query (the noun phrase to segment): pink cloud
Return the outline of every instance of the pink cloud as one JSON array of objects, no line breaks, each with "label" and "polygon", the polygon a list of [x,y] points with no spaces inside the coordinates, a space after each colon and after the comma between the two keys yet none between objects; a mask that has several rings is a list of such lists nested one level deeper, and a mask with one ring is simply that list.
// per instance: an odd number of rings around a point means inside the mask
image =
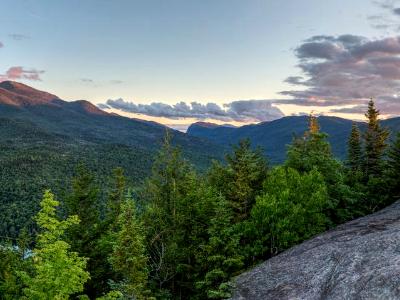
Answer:
[{"label": "pink cloud", "polygon": [[0,74],[0,81],[11,80],[25,79],[28,80],[39,81],[41,80],[40,75],[44,73],[44,70],[28,69],[30,70],[22,68],[24,67],[18,66],[13,66],[15,67],[10,67],[6,72],[5,74]]}]

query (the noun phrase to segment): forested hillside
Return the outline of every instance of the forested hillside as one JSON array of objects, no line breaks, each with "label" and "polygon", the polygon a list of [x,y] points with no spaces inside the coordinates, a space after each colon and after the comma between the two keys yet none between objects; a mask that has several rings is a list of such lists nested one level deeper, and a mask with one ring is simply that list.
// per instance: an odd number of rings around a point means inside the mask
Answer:
[{"label": "forested hillside", "polygon": [[[192,124],[188,129],[187,133],[192,136],[204,138],[221,145],[235,144],[243,138],[249,138],[253,145],[262,147],[265,153],[272,163],[282,163],[285,159],[286,147],[291,141],[294,135],[300,136],[307,128],[308,124],[308,116],[289,116],[273,121],[239,127],[235,128],[222,125],[208,124],[201,122]],[[345,159],[347,151],[346,138],[350,134],[351,128],[353,122],[350,120],[336,117],[320,116],[318,120],[324,130],[328,135],[328,140],[331,145],[333,154],[340,159]],[[400,118],[396,117],[382,121],[382,126],[389,128],[393,132],[397,132],[400,128]],[[365,131],[367,125],[363,122],[356,122],[361,131]]]},{"label": "forested hillside", "polygon": [[[104,183],[110,175],[112,169],[123,166],[129,182],[135,188],[149,175],[153,159],[162,142],[166,127],[156,123],[131,119],[106,113],[86,101],[66,102],[51,94],[37,90],[16,82],[6,81],[0,83],[0,236],[16,237],[21,227],[28,226],[31,231],[32,215],[39,210],[39,200],[45,188],[50,188],[58,194],[64,193],[66,184],[70,181],[77,163],[82,162],[97,175],[99,183]],[[174,130],[173,143],[183,149],[183,155],[193,163],[199,170],[203,170],[210,164],[212,159],[221,159],[224,148],[196,138],[189,137]]]},{"label": "forested hillside", "polygon": [[[368,107],[365,133],[361,134],[356,122],[352,125],[350,133],[345,139],[348,150],[344,164],[334,157],[326,135],[315,117],[309,115],[307,130],[290,142],[283,164],[272,167],[260,149],[254,149],[247,138],[233,147],[222,162],[215,161],[204,173],[199,173],[194,167],[171,142],[171,135],[167,133],[152,165],[151,172],[138,189],[134,188],[130,173],[120,168],[112,170],[96,169],[93,164],[81,163],[58,171],[73,175],[72,181],[59,176],[57,184],[62,185],[59,192],[42,191],[40,210],[36,212],[34,230],[20,230],[18,237],[5,240],[0,248],[0,297],[7,299],[71,299],[224,299],[230,297],[232,289],[231,279],[251,267],[313,236],[348,220],[374,212],[397,200],[399,193],[400,151],[400,134],[396,133],[396,140],[389,146],[389,131],[381,125],[378,111],[371,99]],[[25,185],[25,178],[21,176],[18,184]],[[103,149],[106,160],[110,149]],[[36,165],[32,156],[32,174]],[[54,136],[54,147],[60,144]],[[49,185],[43,179],[41,188]],[[125,160],[131,161],[128,152]]]}]

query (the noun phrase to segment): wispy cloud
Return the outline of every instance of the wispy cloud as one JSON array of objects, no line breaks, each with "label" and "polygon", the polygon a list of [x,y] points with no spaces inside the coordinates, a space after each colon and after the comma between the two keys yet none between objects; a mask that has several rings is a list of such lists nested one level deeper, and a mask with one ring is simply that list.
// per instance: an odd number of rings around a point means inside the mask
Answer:
[{"label": "wispy cloud", "polygon": [[113,84],[121,84],[124,82],[121,80],[110,80],[110,83]]},{"label": "wispy cloud", "polygon": [[202,104],[197,102],[192,102],[189,104],[185,102],[180,102],[173,105],[158,102],[154,102],[150,104],[137,104],[120,99],[113,100],[111,99],[104,104],[99,105],[100,108],[112,108],[127,112],[141,114],[156,117],[164,117],[172,119],[190,118],[203,119],[214,119],[228,122],[233,121],[243,122],[268,121],[282,117],[284,115],[279,108],[275,107],[271,100],[243,100],[230,102],[221,106],[215,103]]},{"label": "wispy cloud", "polygon": [[3,48],[4,46],[4,45],[1,41],[0,43],[0,48]]},{"label": "wispy cloud", "polygon": [[22,79],[36,81],[40,81],[41,79],[40,75],[41,76],[45,71],[41,70],[31,69],[26,69],[20,66],[13,66],[15,67],[10,67],[4,74],[0,74],[0,81],[11,80],[20,80]]},{"label": "wispy cloud", "polygon": [[22,34],[14,33],[7,35],[12,39],[18,41],[28,39],[30,39],[30,36]]},{"label": "wispy cloud", "polygon": [[400,27],[399,21],[400,15],[400,0],[381,0],[379,1],[374,1],[376,6],[381,9],[381,12],[373,15],[368,16],[368,19],[373,27],[377,29],[387,31],[385,32],[392,31],[399,31]]}]

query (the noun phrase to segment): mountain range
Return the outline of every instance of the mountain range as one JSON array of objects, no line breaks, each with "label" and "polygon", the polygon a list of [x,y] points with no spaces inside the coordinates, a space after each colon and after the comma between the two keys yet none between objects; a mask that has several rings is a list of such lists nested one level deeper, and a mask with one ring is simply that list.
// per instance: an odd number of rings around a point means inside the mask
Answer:
[{"label": "mountain range", "polygon": [[[167,128],[158,123],[124,117],[106,112],[98,108],[90,102],[82,100],[67,102],[54,95],[34,89],[21,83],[5,81],[0,83],[0,124],[4,125],[11,121],[25,124],[28,127],[34,128],[42,134],[50,135],[76,142],[94,144],[119,144],[138,148],[142,150],[148,150],[153,151],[157,149]],[[174,142],[182,147],[184,153],[188,156],[200,160],[200,164],[211,158],[219,157],[214,154],[223,148],[219,147],[211,147],[207,141],[186,135],[178,131],[173,130]],[[31,138],[38,138],[32,134]]]},{"label": "mountain range", "polygon": [[[138,187],[150,173],[152,161],[161,144],[167,128],[158,123],[124,117],[103,111],[88,101],[82,100],[69,102],[61,99],[55,95],[34,89],[26,85],[10,81],[2,81],[0,88],[0,235],[15,236],[20,228],[31,223],[32,213],[38,210],[38,204],[44,189],[50,188],[58,195],[63,195],[67,190],[76,165],[82,162],[95,172],[99,184],[107,184],[112,168],[123,167],[130,186]],[[249,138],[255,146],[262,146],[271,164],[280,163],[285,159],[286,147],[291,141],[294,135],[301,135],[307,128],[308,121],[306,116],[291,116],[273,121],[239,127],[200,122],[191,125],[186,134],[171,129],[174,144],[180,147],[184,156],[199,170],[205,170],[213,159],[221,160],[231,144],[237,143],[240,139]],[[351,120],[323,116],[318,118],[322,130],[328,134],[335,155],[343,159],[346,155],[346,145],[352,124]],[[394,132],[400,130],[400,118],[393,118],[381,122]],[[359,122],[360,129],[364,130],[367,124]]]},{"label": "mountain range", "polygon": [[[225,146],[237,143],[240,139],[249,138],[253,146],[260,146],[264,151],[266,155],[272,163],[281,163],[285,159],[287,147],[291,142],[294,136],[300,136],[307,130],[308,124],[308,116],[288,116],[273,121],[237,127],[218,125],[212,123],[198,122],[191,125],[187,131],[188,135],[207,139],[217,144]],[[321,116],[318,119],[322,132],[328,133],[328,138],[335,156],[340,159],[346,159],[347,143],[353,121],[337,117]],[[400,117],[382,120],[382,126],[389,128],[392,133],[400,130]],[[366,129],[366,123],[362,122],[356,122],[362,132]]]},{"label": "mountain range", "polygon": [[[10,81],[2,81],[0,86],[0,232],[2,236],[15,236],[19,229],[30,224],[32,214],[38,210],[38,204],[44,190],[49,188],[59,196],[66,192],[77,164],[82,162],[91,170],[96,173],[98,183],[102,185],[107,184],[112,168],[123,167],[130,186],[138,187],[150,173],[152,161],[160,146],[167,129],[163,125],[151,122],[128,118],[106,112],[87,101],[82,100],[67,102],[54,95],[34,89],[26,85]],[[199,169],[205,169],[213,159],[221,159],[225,148],[201,138],[193,137],[171,129],[172,142],[180,147],[184,156]]]}]

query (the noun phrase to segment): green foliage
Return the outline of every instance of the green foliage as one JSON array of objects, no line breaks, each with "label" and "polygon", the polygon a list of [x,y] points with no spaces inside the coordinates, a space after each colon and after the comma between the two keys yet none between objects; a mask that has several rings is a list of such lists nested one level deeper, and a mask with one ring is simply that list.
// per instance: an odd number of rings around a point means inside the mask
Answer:
[{"label": "green foliage", "polygon": [[113,170],[113,175],[110,180],[111,184],[108,195],[106,211],[105,220],[106,225],[112,225],[121,213],[120,209],[123,202],[126,191],[126,179],[124,175],[124,170],[120,167]]},{"label": "green foliage", "polygon": [[390,132],[380,126],[379,115],[379,111],[375,107],[374,101],[371,99],[368,104],[368,110],[365,115],[367,119],[368,125],[367,130],[364,136],[365,144],[364,171],[367,178],[370,176],[380,175],[382,172],[382,157],[384,156],[384,152],[387,146],[386,141]]},{"label": "green foliage", "polygon": [[[284,165],[291,168],[295,169],[301,173],[312,171],[314,169],[321,173],[327,186],[329,197],[329,201],[327,211],[331,224],[339,224],[354,217],[355,212],[351,209],[359,199],[360,195],[352,191],[350,187],[346,183],[345,170],[343,166],[339,161],[335,159],[331,151],[330,145],[327,139],[327,135],[315,130],[320,128],[314,124],[314,129],[306,131],[303,137],[296,137],[288,148],[287,159]],[[316,119],[312,122],[317,122]]]},{"label": "green foliage", "polygon": [[354,172],[360,172],[362,169],[362,161],[363,157],[361,141],[361,134],[357,125],[354,121],[352,127],[351,133],[349,137],[348,144],[348,148],[347,165],[353,173]]},{"label": "green foliage", "polygon": [[88,265],[88,270],[91,275],[91,279],[85,284],[85,293],[91,297],[98,296],[104,293],[107,286],[103,273],[107,272],[107,261],[105,257],[102,257],[102,252],[98,250],[98,242],[100,237],[101,231],[99,195],[99,188],[94,175],[82,164],[77,166],[76,175],[72,181],[72,191],[67,197],[65,203],[66,211],[68,215],[77,215],[80,220],[80,224],[75,224],[68,229],[67,234],[72,250],[78,252],[83,256],[89,258]]},{"label": "green foliage", "polygon": [[201,251],[198,253],[196,258],[200,266],[201,278],[196,283],[197,292],[201,299],[206,297],[210,299],[224,299],[229,297],[231,287],[229,283],[231,276],[235,275],[243,266],[243,258],[240,254],[239,248],[240,246],[240,236],[235,229],[232,223],[233,213],[228,203],[220,196],[214,204],[214,209],[213,214],[208,231],[208,239],[204,244],[200,246]]},{"label": "green foliage", "polygon": [[149,268],[150,283],[153,287],[157,298],[162,298],[166,289],[177,294],[181,293],[184,288],[181,283],[188,274],[186,268],[190,254],[188,248],[189,245],[185,239],[190,231],[190,223],[185,222],[191,217],[188,214],[191,210],[194,204],[188,196],[196,188],[196,174],[186,161],[182,159],[179,150],[171,145],[169,136],[167,133],[164,144],[157,157],[153,166],[152,175],[149,179],[146,186],[146,198],[148,202],[148,207],[143,218],[147,229],[147,247],[150,255]]},{"label": "green foliage", "polygon": [[322,175],[315,169],[302,174],[292,168],[282,167],[278,167],[272,171],[270,175],[264,184],[263,193],[257,199],[256,204],[253,209],[248,224],[253,232],[254,252],[256,256],[264,258],[270,255],[274,255],[324,230],[328,224],[328,220],[325,214],[326,210],[329,206],[329,200],[325,183]]},{"label": "green foliage", "polygon": [[397,133],[396,138],[394,142],[389,149],[388,156],[387,169],[385,175],[385,183],[388,187],[388,191],[390,199],[390,202],[400,199],[400,133]]},{"label": "green foliage", "polygon": [[258,192],[261,188],[264,180],[267,174],[267,166],[266,161],[260,149],[252,150],[249,139],[239,141],[239,145],[233,147],[233,153],[226,155],[226,167],[217,162],[214,163],[213,167],[209,173],[209,179],[212,185],[226,197],[234,212],[234,218],[237,222],[248,218]]},{"label": "green foliage", "polygon": [[34,271],[32,276],[22,270],[21,276],[26,286],[24,293],[28,299],[36,299],[40,300],[55,299],[68,299],[70,295],[82,291],[84,283],[88,280],[89,274],[85,271],[86,263],[86,259],[79,257],[77,253],[70,251],[70,245],[62,239],[64,232],[70,227],[79,223],[79,218],[75,215],[61,221],[56,217],[56,208],[59,204],[54,198],[50,191],[46,191],[41,203],[41,209],[36,217],[36,221],[41,231],[38,237],[36,248],[33,251],[33,265]]},{"label": "green foliage", "polygon": [[323,175],[328,184],[333,184],[340,180],[340,171],[341,165],[333,156],[328,142],[327,141],[327,135],[323,133],[307,131],[303,137],[295,137],[292,144],[288,147],[287,158],[285,166],[298,170],[300,172],[309,172],[315,168]]},{"label": "green foliage", "polygon": [[118,217],[117,224],[119,230],[116,234],[114,240],[113,251],[109,259],[113,269],[123,277],[120,287],[120,292],[128,299],[145,299],[148,274],[147,271],[147,258],[145,253],[144,230],[142,223],[138,219],[135,207],[134,201],[128,196],[125,201],[121,204],[120,213]]},{"label": "green foliage", "polygon": [[[93,172],[95,172],[100,185],[106,186],[109,178],[110,170],[123,165],[130,186],[137,186],[143,183],[143,179],[150,174],[152,155],[142,150],[121,145],[105,145],[97,146],[90,144],[76,144],[67,141],[47,140],[40,142],[32,141],[27,137],[23,139],[18,135],[21,140],[12,141],[8,140],[2,140],[0,135],[0,230],[0,235],[16,238],[22,228],[26,227],[31,233],[35,231],[35,227],[32,221],[32,216],[40,210],[39,204],[43,191],[49,188],[59,196],[61,203],[68,191],[69,184],[74,174],[75,167],[81,160]],[[102,191],[99,196],[102,203],[106,203],[107,195]]]},{"label": "green foliage", "polygon": [[[13,148],[5,153],[0,150],[0,176],[0,204],[7,208],[0,213],[0,232],[21,233],[18,241],[0,246],[0,299],[67,299],[71,296],[81,299],[155,299],[222,299],[230,297],[231,278],[255,264],[307,239],[333,225],[378,209],[400,197],[400,133],[390,149],[387,164],[384,169],[385,130],[379,127],[378,113],[370,102],[368,115],[370,124],[365,137],[365,154],[358,128],[354,124],[349,138],[348,159],[345,167],[333,157],[330,146],[315,117],[310,115],[309,129],[289,146],[286,163],[268,172],[266,161],[259,149],[253,150],[248,140],[241,141],[226,158],[226,164],[216,162],[206,175],[199,175],[173,144],[168,131],[163,145],[154,162],[151,174],[137,194],[138,201],[132,201],[130,190],[137,180],[128,169],[126,178],[121,168],[109,168],[89,160],[79,165],[72,179],[71,160],[50,155],[44,146],[32,151],[29,159],[25,160],[28,150],[24,150],[24,159],[17,158]],[[27,231],[20,229],[29,214],[18,211],[20,204],[35,197],[47,185],[56,186],[64,205],[62,212],[56,212],[57,203],[50,192],[46,192],[36,219],[40,232],[34,244],[30,234],[37,226],[29,226]],[[115,155],[121,164],[136,164],[137,157],[125,160],[120,154]],[[37,164],[41,167],[33,185],[27,176],[35,175],[34,168]],[[14,163],[22,163],[21,170],[27,167],[27,172],[15,172]],[[57,219],[57,214],[71,216],[63,221]],[[370,155],[367,165],[361,165],[362,158]],[[35,212],[35,200],[26,208]],[[29,255],[31,245],[35,245],[34,256]],[[13,202],[17,195],[21,196],[21,203]],[[56,169],[54,173],[46,164],[51,164]],[[15,224],[10,223],[12,218],[16,218]],[[44,151],[37,157],[38,149]],[[16,187],[13,192],[13,179]]]}]

